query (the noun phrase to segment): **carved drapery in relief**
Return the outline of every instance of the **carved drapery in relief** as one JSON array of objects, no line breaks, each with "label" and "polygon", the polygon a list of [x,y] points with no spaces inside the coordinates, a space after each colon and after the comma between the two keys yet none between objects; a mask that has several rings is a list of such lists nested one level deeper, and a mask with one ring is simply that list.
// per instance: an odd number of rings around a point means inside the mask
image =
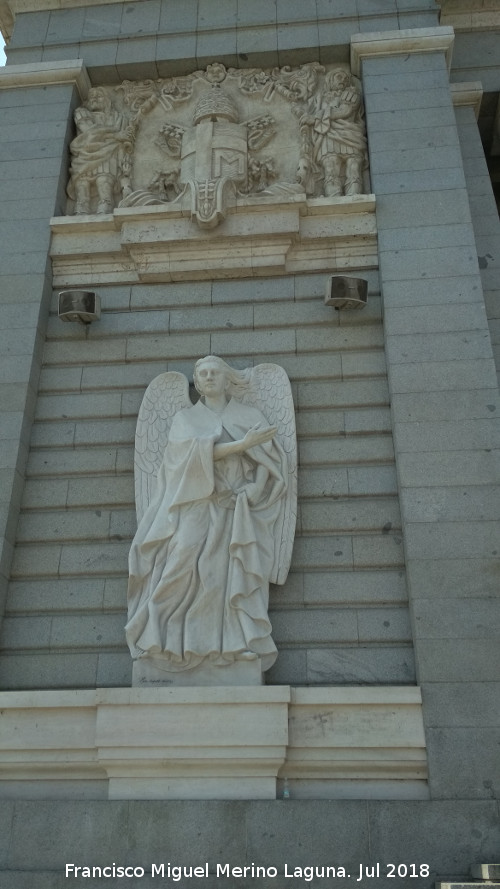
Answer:
[{"label": "carved drapery in relief", "polygon": [[241,197],[258,199],[273,195],[305,194],[309,197],[354,195],[366,192],[367,151],[360,82],[344,67],[329,69],[313,61],[296,68],[227,70],[220,62],[184,77],[136,82],[126,81],[116,87],[92,88],[85,104],[75,112],[77,136],[70,145],[72,160],[68,189],[70,214],[111,213],[115,206],[130,207],[177,202],[202,228],[212,228],[223,220],[227,209]]}]

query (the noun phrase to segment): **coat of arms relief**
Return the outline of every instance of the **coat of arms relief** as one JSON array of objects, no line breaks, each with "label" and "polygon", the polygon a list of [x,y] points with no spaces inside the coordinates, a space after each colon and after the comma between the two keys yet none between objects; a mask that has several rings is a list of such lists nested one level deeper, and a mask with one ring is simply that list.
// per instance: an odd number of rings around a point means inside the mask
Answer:
[{"label": "coat of arms relief", "polygon": [[363,194],[368,191],[366,138],[360,82],[344,67],[327,68],[314,61],[295,68],[229,70],[217,62],[188,76],[137,82],[125,81],[117,87],[93,87],[83,105],[75,111],[76,138],[72,141],[68,212],[77,215],[112,213],[115,208],[177,203],[202,228],[214,228],[224,219],[227,209],[243,199],[258,203],[267,196],[337,197]]}]

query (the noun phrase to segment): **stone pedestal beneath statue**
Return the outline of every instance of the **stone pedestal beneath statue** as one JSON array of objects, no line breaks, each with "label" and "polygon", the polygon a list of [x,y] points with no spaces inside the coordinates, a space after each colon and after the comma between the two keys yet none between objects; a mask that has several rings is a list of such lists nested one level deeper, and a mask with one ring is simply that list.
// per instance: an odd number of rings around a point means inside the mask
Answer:
[{"label": "stone pedestal beneath statue", "polygon": [[192,687],[203,686],[207,687],[232,686],[259,686],[263,684],[263,674],[260,658],[236,661],[231,664],[220,666],[215,665],[206,660],[197,666],[187,670],[179,671],[172,671],[165,668],[169,665],[163,658],[145,657],[133,661],[132,687],[136,688],[145,687]]},{"label": "stone pedestal beneath statue", "polygon": [[0,735],[0,798],[107,799],[274,799],[283,792],[285,778],[292,799],[428,799],[426,752],[420,691],[417,687],[348,687],[292,688],[285,686],[211,688],[115,688],[79,690],[0,692],[2,727]]}]

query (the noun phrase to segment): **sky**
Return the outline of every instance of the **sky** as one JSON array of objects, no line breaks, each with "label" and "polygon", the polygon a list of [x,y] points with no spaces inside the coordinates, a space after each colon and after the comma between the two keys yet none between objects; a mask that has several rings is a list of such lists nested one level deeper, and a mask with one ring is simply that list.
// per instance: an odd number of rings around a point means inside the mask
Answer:
[{"label": "sky", "polygon": [[5,64],[5,55],[4,51],[3,42],[1,42],[0,47],[0,66],[6,65]]}]

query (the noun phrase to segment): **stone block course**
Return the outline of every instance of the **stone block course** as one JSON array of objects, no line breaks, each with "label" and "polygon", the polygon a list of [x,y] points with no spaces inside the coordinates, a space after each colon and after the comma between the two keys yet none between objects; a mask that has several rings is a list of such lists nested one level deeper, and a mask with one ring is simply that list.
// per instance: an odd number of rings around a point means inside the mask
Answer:
[{"label": "stone block course", "polygon": [[[451,168],[458,168],[460,164],[460,150],[453,142],[451,145],[440,147],[433,145],[426,147],[397,147],[390,150],[383,150],[377,153],[374,148],[371,155],[377,167],[377,173],[374,183],[383,185],[384,180],[380,177],[384,174],[406,172],[410,174],[418,171],[421,175],[414,178],[421,181],[423,189],[427,177],[423,176],[422,171],[435,170],[441,170],[443,179],[440,189],[446,187],[446,172]],[[411,181],[411,176],[406,176],[405,180]],[[412,146],[418,140],[413,139]]]},{"label": "stone block course", "polygon": [[28,461],[27,470],[28,476],[34,477],[39,476],[56,476],[66,473],[70,475],[86,475],[90,473],[113,472],[116,464],[116,449],[109,445],[105,448],[91,450],[82,448],[78,451],[71,447],[58,449],[52,448],[45,448],[38,450],[32,450]]},{"label": "stone block course", "polygon": [[349,438],[341,438],[334,442],[326,438],[322,438],[311,441],[307,440],[299,442],[299,456],[300,464],[304,466],[332,464],[346,464],[388,462],[392,462],[394,458],[393,444],[390,436],[365,436],[361,436]]},{"label": "stone block course", "polygon": [[408,611],[406,607],[396,608],[385,608],[359,609],[357,614],[359,638],[360,642],[372,642],[381,641],[385,643],[394,642],[406,642],[411,643],[412,636]]},{"label": "stone block course", "polygon": [[475,681],[460,683],[436,683],[428,684],[425,693],[425,716],[426,724],[429,728],[447,726],[466,726],[478,729],[480,727],[500,726],[500,714],[495,704],[497,697],[497,687],[495,682],[480,682]]},{"label": "stone block course", "polygon": [[[78,58],[79,48],[79,43],[73,44],[65,44],[61,46],[57,44],[46,44],[42,50],[41,61],[43,62],[56,61],[66,61],[68,56],[72,59]],[[29,61],[34,61],[34,59],[30,59]]]},{"label": "stone block course", "polygon": [[375,495],[385,495],[397,492],[396,466],[390,465],[366,466],[359,466],[349,467],[347,471],[348,483],[348,490],[350,495],[354,496],[370,494]]},{"label": "stone block course", "polygon": [[495,403],[496,393],[493,383],[493,376],[495,369],[493,358],[481,359],[461,359],[457,356],[455,360],[429,361],[422,363],[416,361],[408,364],[398,363],[398,374],[391,379],[392,396],[398,393],[424,392],[429,393],[448,390],[454,392],[466,390],[476,391],[482,389],[487,381],[491,379],[492,385],[491,389],[492,399],[491,403]]},{"label": "stone block course", "polygon": [[82,32],[85,15],[85,8],[74,8],[72,9],[62,9],[51,11],[48,26],[43,42],[48,44],[53,43],[57,44],[59,43],[74,42]]},{"label": "stone block course", "polygon": [[347,380],[362,377],[385,377],[387,373],[386,361],[383,352],[355,352],[353,353],[346,353],[341,356],[342,368],[342,379]]},{"label": "stone block course", "polygon": [[[66,482],[67,488],[67,505],[76,507],[93,506],[97,503],[103,506],[132,505],[134,496],[134,484],[131,472],[129,476],[84,478],[86,479],[71,478]],[[51,481],[51,486],[55,482]]]},{"label": "stone block course", "polygon": [[429,590],[433,590],[435,595],[444,598],[464,599],[470,597],[493,597],[497,595],[498,589],[498,556],[483,557],[465,558],[459,557],[455,558],[412,560],[408,563],[412,571],[411,582],[412,595],[415,599],[420,597],[428,598]]},{"label": "stone block course", "polygon": [[372,134],[402,130],[419,130],[423,128],[449,126],[453,126],[455,122],[453,108],[437,104],[430,108],[424,107],[416,107],[406,110],[400,110],[397,114],[390,111],[378,111],[369,117],[367,127],[369,141]]},{"label": "stone block course", "polygon": [[166,37],[159,36],[156,43],[157,65],[158,75],[165,78],[187,74],[191,73],[197,66],[196,51],[196,35],[192,33],[187,34],[173,34]]},{"label": "stone block course", "polygon": [[304,584],[304,603],[311,605],[319,605],[328,603],[340,605],[369,604],[376,602],[381,602],[393,604],[407,602],[407,596],[404,572],[396,570],[386,571],[365,571],[361,576],[352,572],[337,572],[333,574],[317,572],[308,575]]},{"label": "stone block course", "polygon": [[390,684],[397,682],[412,684],[415,680],[413,652],[410,646],[384,649],[366,646],[333,649],[311,649],[307,654],[307,680],[314,684],[335,684],[340,682],[350,684]]},{"label": "stone block course", "polygon": [[498,476],[499,460],[499,452],[489,452],[482,450],[471,450],[462,452],[458,450],[453,453],[453,461],[448,451],[430,451],[422,453],[401,453],[398,462],[400,472],[404,472],[405,487],[425,488],[432,487],[443,488],[447,486],[456,487],[458,479],[464,485],[483,485],[494,484]]},{"label": "stone block course", "polygon": [[388,390],[386,381],[377,379],[369,381],[347,380],[339,384],[333,384],[325,381],[311,382],[300,382],[297,388],[297,404],[299,409],[304,408],[312,409],[316,407],[369,407],[377,405],[386,406],[389,402]]},{"label": "stone block course", "polygon": [[[52,580],[19,581],[11,583],[9,602],[10,610],[6,610],[6,614],[19,615],[25,613],[34,612],[38,614],[49,613],[53,611],[72,613],[72,612],[95,611],[102,609],[105,596],[105,582],[103,578],[89,580],[81,578],[61,581],[55,585]],[[124,595],[122,583],[122,595],[117,603],[112,599],[115,609],[117,604],[123,608],[126,600],[126,589]]]},{"label": "stone block course", "polygon": [[464,187],[464,175],[460,166],[441,168],[433,170],[402,171],[396,174],[390,173],[373,173],[373,186],[380,195],[387,194],[433,192],[438,189],[458,189]]},{"label": "stone block course", "polygon": [[[433,334],[439,331],[443,333],[457,331],[485,330],[486,324],[485,313],[482,301],[473,299],[466,302],[433,306],[431,311],[428,305],[401,306],[391,305],[391,310],[386,321],[385,328],[388,335],[394,335],[405,336],[410,331],[416,334]],[[476,281],[476,290],[479,291]]]},{"label": "stone block course", "polygon": [[496,681],[498,672],[496,654],[498,650],[498,640],[492,640],[484,639],[471,639],[457,647],[456,640],[450,639],[429,640],[425,639],[419,640],[418,650],[419,676],[419,683],[446,682],[470,682],[472,679],[477,682]]},{"label": "stone block course", "polygon": [[120,35],[132,35],[144,33],[155,33],[159,30],[161,0],[150,0],[146,6],[138,4],[126,3],[122,5],[122,13],[120,25]]},{"label": "stone block course", "polygon": [[52,621],[50,639],[51,648],[68,650],[73,648],[78,649],[82,646],[89,649],[105,647],[110,648],[125,648],[123,628],[125,619],[125,607],[120,614],[103,614],[98,612],[93,615],[82,615],[77,623],[72,616],[53,616]]},{"label": "stone block course", "polygon": [[303,502],[301,510],[303,531],[314,533],[320,531],[351,529],[357,531],[376,530],[380,531],[381,527],[385,527],[389,524],[394,527],[400,526],[400,520],[397,502],[391,499],[373,501],[358,499],[354,502],[337,500],[327,500]]},{"label": "stone block course", "polygon": [[276,27],[252,27],[247,30],[238,29],[236,33],[236,49],[240,66],[243,61],[245,66],[266,67],[271,67],[279,64],[278,51],[278,39]]},{"label": "stone block course", "polygon": [[89,72],[91,72],[93,85],[109,84],[117,84],[121,80],[115,63],[118,50],[118,40],[109,39],[105,40],[87,41],[79,46],[78,53],[82,58]]},{"label": "stone block course", "polygon": [[118,33],[123,13],[123,8],[121,4],[108,5],[104,4],[89,7],[85,9],[84,21],[82,31],[82,38],[94,38],[113,37]]},{"label": "stone block course", "polygon": [[132,662],[128,650],[122,652],[118,651],[106,653],[102,653],[98,655],[96,678],[96,685],[103,688],[130,687],[132,682]]},{"label": "stone block course", "polygon": [[[492,800],[487,803],[433,799],[416,804],[409,802],[401,802],[396,805],[388,801],[368,801],[367,806],[371,829],[371,841],[379,849],[384,861],[407,861],[408,850],[412,849],[412,860],[431,863],[430,887],[437,871],[449,874],[468,874],[471,860],[476,860],[483,854],[474,848],[476,840],[487,845],[495,841],[496,803]],[[450,839],[443,849],[444,841],[443,830]],[[402,824],[395,830],[396,813]],[[474,836],[476,829],[481,837]]]},{"label": "stone block course", "polygon": [[238,62],[236,46],[236,32],[233,30],[220,32],[208,31],[198,31],[196,39],[196,66],[200,68],[205,68],[215,57],[228,67],[236,67]]},{"label": "stone block course", "polygon": [[400,423],[395,429],[396,446],[400,452],[446,451],[450,458],[452,452],[457,450],[462,451],[473,450],[498,449],[500,444],[500,419],[492,418],[486,420],[471,419],[448,423]]},{"label": "stone block course", "polygon": [[111,513],[106,510],[90,510],[68,513],[64,512],[34,513],[20,516],[18,530],[18,542],[55,541],[87,540],[109,538],[111,533]]},{"label": "stone block course", "polygon": [[307,611],[301,610],[287,611],[275,611],[270,614],[273,630],[273,636],[277,644],[284,645],[301,643],[312,644],[334,644],[338,642],[358,642],[358,631],[356,613],[352,610],[336,609],[328,610],[315,609]]},{"label": "stone block course", "polygon": [[37,687],[61,689],[66,688],[95,687],[97,679],[98,655],[94,653],[74,654],[69,655],[51,652],[50,654],[27,654],[17,655],[13,654],[3,658],[0,667],[0,683],[2,687],[13,690]]},{"label": "stone block course", "polygon": [[488,329],[464,330],[448,333],[430,333],[407,335],[387,336],[387,348],[392,364],[412,364],[419,365],[421,361],[436,362],[440,360],[444,363],[455,360],[459,363],[477,360],[488,361],[491,357],[491,342]]},{"label": "stone block course", "polygon": [[[404,111],[404,119],[408,119],[407,112],[422,108],[449,107],[449,88],[442,84],[442,79],[438,80],[438,75],[433,72],[429,72],[427,78],[435,74],[435,86],[421,84],[419,79],[419,89],[415,91],[415,82],[409,84],[409,78],[407,79],[408,87],[406,91],[400,82],[396,89],[388,89],[369,92],[370,120],[374,114],[389,111],[393,113]],[[398,80],[397,75],[392,82],[395,87]]]},{"label": "stone block course", "polygon": [[16,26],[9,45],[9,48],[37,46],[44,43],[47,33],[50,17],[50,11],[40,11],[35,13],[18,13],[16,16]]},{"label": "stone block course", "polygon": [[491,639],[500,636],[500,602],[486,598],[475,599],[471,597],[460,602],[460,609],[449,599],[420,598],[414,605],[413,616],[418,628],[419,635],[429,639],[436,639],[451,636],[458,640],[473,639]]},{"label": "stone block course", "polygon": [[[436,797],[444,799],[454,799],[458,797],[466,800],[477,799],[495,799],[498,768],[498,747],[500,743],[500,729],[490,728],[488,732],[474,727],[463,728],[454,726],[453,729],[439,728],[427,728],[427,735],[432,745],[433,767],[436,771],[434,790]],[[454,757],[458,755],[463,766],[458,771],[453,767]],[[479,748],[481,752],[480,756],[474,755]]]},{"label": "stone block course", "polygon": [[364,536],[357,534],[353,540],[353,564],[356,569],[377,568],[382,569],[400,567],[404,566],[404,558],[403,543],[401,535],[396,529],[393,534],[390,529],[386,529],[381,536],[377,535]]},{"label": "stone block course", "polygon": [[454,553],[459,558],[487,558],[498,555],[498,544],[500,525],[498,521],[483,522],[480,526],[471,526],[467,521],[461,522],[442,522],[436,527],[435,523],[415,523],[407,526],[405,535],[406,549],[409,559],[421,557],[424,552],[427,559],[439,559],[452,557]]},{"label": "stone block course", "polygon": [[154,59],[156,52],[156,37],[130,37],[125,40],[119,40],[115,61],[116,68],[120,82],[130,76],[135,79],[140,80],[159,77],[158,68]]},{"label": "stone block course", "polygon": [[420,393],[398,394],[393,395],[392,402],[396,409],[401,422],[422,421],[440,421],[494,417],[500,409],[500,401],[496,387],[488,388],[481,387],[473,391],[429,391],[424,399]]},{"label": "stone block course", "polygon": [[279,64],[283,66],[288,58],[291,65],[299,65],[307,62],[313,57],[318,57],[319,31],[317,22],[303,22],[295,21],[290,23],[278,23],[277,31]]},{"label": "stone block course", "polygon": [[378,347],[382,347],[383,341],[382,332],[378,326],[370,325],[349,328],[324,326],[320,329],[306,328],[307,329],[298,328],[296,332],[297,346],[297,351],[317,351],[339,349],[358,349]]},{"label": "stone block course", "polygon": [[496,520],[500,519],[500,506],[495,491],[489,485],[477,486],[460,486],[422,489],[416,491],[409,488],[401,490],[401,498],[405,513],[410,522],[424,521],[424,522],[445,520],[456,521],[466,516],[472,521]]},{"label": "stone block course", "polygon": [[26,49],[7,48],[5,48],[5,53],[8,60],[9,64],[27,64],[41,62],[43,57],[43,47],[35,47]]},{"label": "stone block course", "polygon": [[240,28],[251,25],[259,26],[275,24],[277,20],[277,0],[255,0],[250,4],[244,0],[237,0],[237,27]]},{"label": "stone block course", "polygon": [[[436,187],[431,200],[428,192],[415,192],[411,194],[389,194],[377,196],[377,207],[378,215],[384,224],[379,226],[381,230],[413,227],[449,224],[456,224],[458,219],[462,222],[470,222],[468,195],[461,189],[444,190]],[[402,280],[407,280],[410,276],[402,274]]]}]

